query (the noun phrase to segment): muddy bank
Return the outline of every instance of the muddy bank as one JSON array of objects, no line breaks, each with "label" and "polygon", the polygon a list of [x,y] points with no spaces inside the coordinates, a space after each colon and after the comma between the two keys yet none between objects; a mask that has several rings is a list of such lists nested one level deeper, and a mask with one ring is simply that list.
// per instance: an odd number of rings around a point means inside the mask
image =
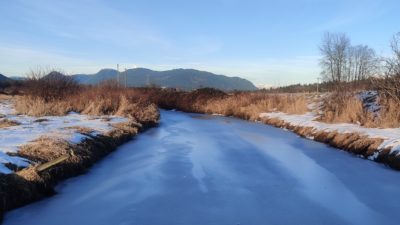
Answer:
[{"label": "muddy bank", "polygon": [[277,127],[287,129],[299,135],[304,138],[308,138],[320,142],[325,143],[333,147],[335,147],[360,156],[363,158],[371,160],[376,162],[383,163],[396,170],[400,170],[400,156],[397,155],[397,152],[392,152],[391,154],[391,149],[378,149],[384,140],[380,138],[372,138],[365,135],[361,135],[358,133],[341,133],[334,131],[333,132],[319,131],[312,127],[295,126],[286,121],[276,118],[265,118],[265,117],[261,119],[263,123]]},{"label": "muddy bank", "polygon": [[[127,122],[116,124],[111,131],[101,135],[92,135],[90,131],[81,130],[81,133],[87,137],[81,143],[77,144],[70,143],[64,140],[50,139],[44,137],[36,141],[23,146],[17,155],[28,159],[35,163],[31,166],[11,174],[0,174],[0,219],[2,219],[4,212],[13,209],[54,194],[54,186],[60,181],[83,173],[97,161],[101,159],[114,150],[120,145],[130,140],[140,132],[152,127],[157,126],[159,118],[159,113],[156,107],[149,107],[153,109],[144,116],[137,118],[132,118]],[[39,166],[57,159],[66,156],[66,160],[40,172]]]}]

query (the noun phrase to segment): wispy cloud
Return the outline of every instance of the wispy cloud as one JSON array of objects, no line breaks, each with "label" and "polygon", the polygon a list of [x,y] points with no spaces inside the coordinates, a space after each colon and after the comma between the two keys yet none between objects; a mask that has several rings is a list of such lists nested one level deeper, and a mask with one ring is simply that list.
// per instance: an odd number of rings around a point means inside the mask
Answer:
[{"label": "wispy cloud", "polygon": [[164,48],[168,48],[170,44],[168,40],[164,39],[158,32],[149,25],[131,15],[127,14],[123,11],[113,8],[110,2],[86,0],[56,1],[45,0],[27,1],[17,0],[18,4],[18,10],[24,15],[23,19],[26,23],[38,29],[39,32],[44,32],[64,38],[88,40],[119,46],[128,47],[146,44]]}]

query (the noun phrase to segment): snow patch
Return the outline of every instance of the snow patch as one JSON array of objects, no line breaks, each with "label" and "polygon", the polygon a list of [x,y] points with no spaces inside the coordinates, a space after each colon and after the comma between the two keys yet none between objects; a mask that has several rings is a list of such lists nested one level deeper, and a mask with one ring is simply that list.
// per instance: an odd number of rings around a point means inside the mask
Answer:
[{"label": "snow patch", "polygon": [[[311,112],[301,115],[290,115],[285,113],[279,112],[272,112],[270,113],[261,113],[259,116],[262,118],[272,118],[281,120],[286,122],[293,126],[304,127],[312,127],[314,132],[323,131],[327,132],[331,132],[335,131],[339,133],[356,133],[367,136],[371,138],[378,138],[384,140],[378,149],[380,150],[387,149],[391,149],[391,153],[396,154],[400,154],[400,128],[388,128],[384,129],[378,128],[366,128],[361,126],[357,124],[341,123],[335,124],[330,124],[321,122],[314,120],[318,117],[315,113]],[[377,155],[370,157],[377,157]]]},{"label": "snow patch", "polygon": [[15,111],[10,100],[4,100],[0,102],[0,114],[4,118],[19,122],[19,125],[0,129],[0,173],[12,173],[12,171],[3,164],[11,163],[20,167],[25,167],[29,165],[29,161],[23,158],[10,156],[6,153],[14,153],[18,151],[20,147],[42,136],[46,136],[52,138],[60,138],[68,141],[74,144],[78,144],[89,137],[78,132],[77,128],[87,128],[94,131],[90,134],[94,136],[105,133],[113,129],[113,124],[129,121],[127,118],[112,116],[96,116],[82,115],[73,111],[64,116],[56,116],[34,117],[23,115],[16,115]]},{"label": "snow patch", "polygon": [[358,97],[363,104],[363,107],[368,110],[367,111],[372,113],[376,116],[379,116],[380,106],[378,100],[378,92],[376,91],[363,91],[358,94]]}]

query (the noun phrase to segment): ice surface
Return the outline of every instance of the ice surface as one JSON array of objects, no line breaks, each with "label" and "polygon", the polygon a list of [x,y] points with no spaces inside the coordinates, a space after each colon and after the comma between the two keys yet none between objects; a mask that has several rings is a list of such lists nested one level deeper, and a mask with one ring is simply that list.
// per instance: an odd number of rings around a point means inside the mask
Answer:
[{"label": "ice surface", "polygon": [[115,152],[95,166],[85,175],[61,183],[57,189],[59,194],[40,202],[12,211],[5,216],[4,225],[23,224],[37,225],[70,224],[102,225],[104,224],[193,225],[250,224],[254,225],[283,224],[331,225],[336,224],[398,224],[400,205],[396,196],[400,186],[400,173],[387,168],[380,164],[358,158],[352,155],[313,141],[301,138],[291,132],[258,123],[252,123],[231,118],[219,117],[205,117],[177,112],[161,111],[161,125],[142,134],[134,140],[122,146]]},{"label": "ice surface", "polygon": [[[5,167],[3,164],[10,163],[20,166],[27,166],[28,164],[26,160],[22,158],[9,156],[4,153],[11,152],[17,152],[20,146],[24,145],[44,135],[51,137],[64,139],[72,143],[77,144],[87,137],[75,131],[77,127],[84,127],[92,129],[98,133],[106,132],[112,129],[112,124],[127,121],[126,118],[111,116],[90,116],[72,112],[65,116],[56,116],[34,117],[22,115],[15,115],[15,112],[12,106],[12,102],[8,100],[4,100],[0,102],[0,115],[4,115],[4,118],[19,122],[21,125],[4,128],[0,128],[0,173],[11,173],[12,171]],[[37,122],[39,118],[41,122]]]}]

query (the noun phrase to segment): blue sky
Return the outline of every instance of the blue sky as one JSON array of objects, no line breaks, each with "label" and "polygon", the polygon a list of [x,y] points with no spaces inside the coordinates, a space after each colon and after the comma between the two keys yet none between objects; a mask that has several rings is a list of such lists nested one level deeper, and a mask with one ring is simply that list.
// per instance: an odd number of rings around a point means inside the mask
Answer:
[{"label": "blue sky", "polygon": [[319,75],[318,61],[319,57],[318,46],[325,31],[344,32],[350,36],[353,44],[367,44],[383,55],[389,54],[389,40],[393,34],[400,31],[400,2],[396,0],[282,0],[278,1],[258,0],[154,0],[71,0],[65,1],[43,0],[0,0],[0,73],[7,75],[24,75],[30,70],[39,67],[48,67],[61,69],[67,73],[94,73],[103,68],[115,67],[118,62],[122,68],[143,67],[159,70],[178,68],[193,68],[231,76],[240,76],[248,79],[257,84],[285,85],[283,84],[314,82]]}]

